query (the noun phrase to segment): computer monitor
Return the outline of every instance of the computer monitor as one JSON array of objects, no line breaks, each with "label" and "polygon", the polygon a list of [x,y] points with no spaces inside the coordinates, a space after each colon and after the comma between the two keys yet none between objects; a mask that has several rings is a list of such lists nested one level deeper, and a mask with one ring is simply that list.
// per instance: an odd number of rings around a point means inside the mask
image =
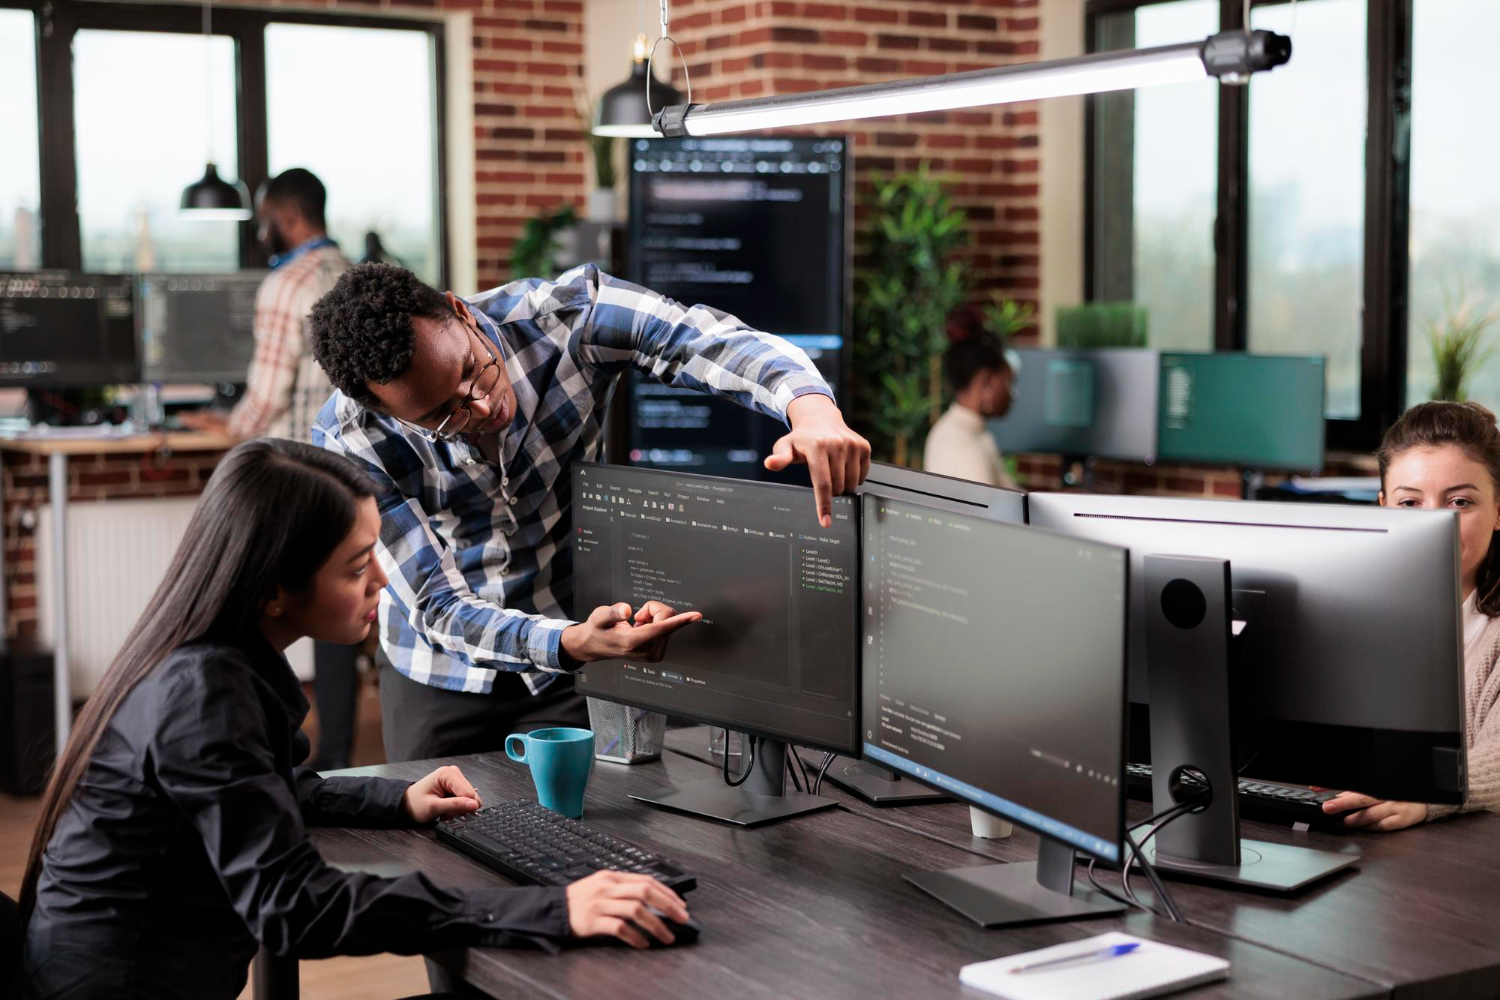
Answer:
[{"label": "computer monitor", "polygon": [[247,271],[229,274],[143,274],[139,278],[141,355],[144,380],[152,382],[210,383],[244,383],[255,347],[253,329],[256,295],[267,271]]},{"label": "computer monitor", "polygon": [[1142,461],[1154,461],[1157,451],[1157,403],[1159,352],[1147,349],[1122,348],[1086,350],[1018,349],[1015,353],[1020,362],[1014,377],[1012,410],[1005,416],[989,422],[998,446],[1005,452],[1036,452]]},{"label": "computer monitor", "polygon": [[1010,864],[909,876],[911,881],[986,926],[1059,920],[1121,910],[1100,895],[1073,893],[1072,859],[1076,850],[1110,862],[1120,860],[1123,835],[1126,619],[1129,565],[1125,550],[866,492],[862,499],[862,731],[863,755],[1041,835],[1041,856],[1035,865]]},{"label": "computer monitor", "polygon": [[[876,462],[871,465],[868,477],[856,492],[922,503],[946,511],[963,513],[1011,524],[1022,525],[1026,522],[1025,493]],[[903,778],[901,772],[872,761],[840,759],[832,762],[825,775],[830,781],[870,803],[880,807],[918,804],[949,799],[947,795],[918,782]]]},{"label": "computer monitor", "polygon": [[139,378],[135,337],[134,298],[130,276],[41,271],[0,273],[0,387],[84,387],[136,382]]},{"label": "computer monitor", "polygon": [[679,611],[700,610],[705,620],[675,632],[660,663],[614,660],[587,664],[579,674],[578,690],[587,695],[740,731],[752,738],[755,765],[744,791],[712,780],[643,797],[656,804],[749,825],[833,804],[811,795],[782,794],[788,742],[850,755],[858,751],[858,673],[855,648],[858,556],[857,514],[854,497],[833,497],[832,526],[819,526],[811,490],[783,485],[691,476],[676,472],[582,463],[574,468],[572,489],[575,614],[623,600],[635,608],[654,598]]},{"label": "computer monitor", "polygon": [[[629,280],[688,306],[701,304],[731,315],[757,329],[781,336],[803,350],[841,400],[847,398],[850,382],[849,304],[851,276],[850,142],[842,137],[740,137],[631,140],[629,152]],[[779,421],[691,389],[668,386],[633,373],[622,396],[629,409],[627,444],[631,464],[759,480],[802,481],[801,466],[779,475],[765,471],[761,463],[786,428]]]},{"label": "computer monitor", "polygon": [[[1234,722],[1232,736],[1237,771],[1251,777],[1355,790],[1390,800],[1462,803],[1466,788],[1462,645],[1457,524],[1455,514],[1362,507],[1074,494],[1031,493],[1028,497],[1029,522],[1035,527],[1129,549],[1132,564],[1130,677],[1132,761],[1144,763],[1152,742],[1145,705],[1152,705],[1147,624],[1156,607],[1146,589],[1144,559],[1166,555],[1228,560],[1231,616],[1243,624],[1228,665]],[[1256,884],[1252,871],[1230,881]],[[1153,771],[1176,763],[1152,760]]]},{"label": "computer monitor", "polygon": [[1325,359],[1321,356],[1270,356],[1226,352],[1197,354],[1168,352],[1161,355],[1158,457],[1162,460],[1234,465],[1247,468],[1318,472],[1324,458]]}]

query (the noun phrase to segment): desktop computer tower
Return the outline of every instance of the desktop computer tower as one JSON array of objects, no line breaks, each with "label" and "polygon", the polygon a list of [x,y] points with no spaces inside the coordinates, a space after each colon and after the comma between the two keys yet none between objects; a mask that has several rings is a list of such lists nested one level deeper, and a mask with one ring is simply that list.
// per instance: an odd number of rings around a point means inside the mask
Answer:
[{"label": "desktop computer tower", "polygon": [[50,652],[36,651],[0,651],[0,791],[14,795],[32,795],[42,791],[53,763],[55,746],[53,702],[53,659]]}]

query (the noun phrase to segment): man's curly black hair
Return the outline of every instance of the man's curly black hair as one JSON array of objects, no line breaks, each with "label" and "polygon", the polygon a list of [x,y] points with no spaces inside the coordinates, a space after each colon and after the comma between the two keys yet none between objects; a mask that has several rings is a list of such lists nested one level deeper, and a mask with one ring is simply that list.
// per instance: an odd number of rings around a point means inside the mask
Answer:
[{"label": "man's curly black hair", "polygon": [[389,264],[372,262],[356,266],[341,276],[333,288],[317,301],[309,315],[313,356],[335,387],[365,406],[380,407],[368,388],[368,383],[385,384],[407,372],[415,345],[414,316],[443,321],[455,315],[446,298],[416,277],[411,271]]}]

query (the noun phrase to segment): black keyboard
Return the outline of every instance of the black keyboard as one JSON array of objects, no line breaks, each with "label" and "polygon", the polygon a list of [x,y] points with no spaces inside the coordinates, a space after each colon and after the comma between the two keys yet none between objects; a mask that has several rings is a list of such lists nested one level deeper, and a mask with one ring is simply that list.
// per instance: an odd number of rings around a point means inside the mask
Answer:
[{"label": "black keyboard", "polygon": [[[1307,788],[1241,778],[1239,782],[1239,813],[1242,818],[1289,825],[1299,822],[1324,829],[1342,828],[1342,816],[1325,814],[1321,808],[1322,803],[1336,796],[1337,792],[1311,790]],[[1150,765],[1127,764],[1127,790],[1130,797],[1148,801],[1152,800],[1152,769]],[[1184,784],[1191,787],[1192,779],[1184,779]]]},{"label": "black keyboard", "polygon": [[437,838],[516,882],[562,887],[602,869],[652,875],[681,895],[696,887],[696,878],[666,858],[577,820],[569,819],[530,800],[519,799],[485,807],[472,814],[443,820],[437,826]]}]

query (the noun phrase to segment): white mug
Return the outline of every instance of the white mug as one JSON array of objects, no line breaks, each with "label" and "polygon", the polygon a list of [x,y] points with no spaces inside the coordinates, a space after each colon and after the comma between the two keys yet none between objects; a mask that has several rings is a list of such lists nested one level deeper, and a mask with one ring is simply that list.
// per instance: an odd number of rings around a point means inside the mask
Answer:
[{"label": "white mug", "polygon": [[994,816],[971,805],[970,810],[971,828],[973,836],[986,839],[1002,839],[1010,837],[1013,831],[1013,826],[1010,822]]}]

